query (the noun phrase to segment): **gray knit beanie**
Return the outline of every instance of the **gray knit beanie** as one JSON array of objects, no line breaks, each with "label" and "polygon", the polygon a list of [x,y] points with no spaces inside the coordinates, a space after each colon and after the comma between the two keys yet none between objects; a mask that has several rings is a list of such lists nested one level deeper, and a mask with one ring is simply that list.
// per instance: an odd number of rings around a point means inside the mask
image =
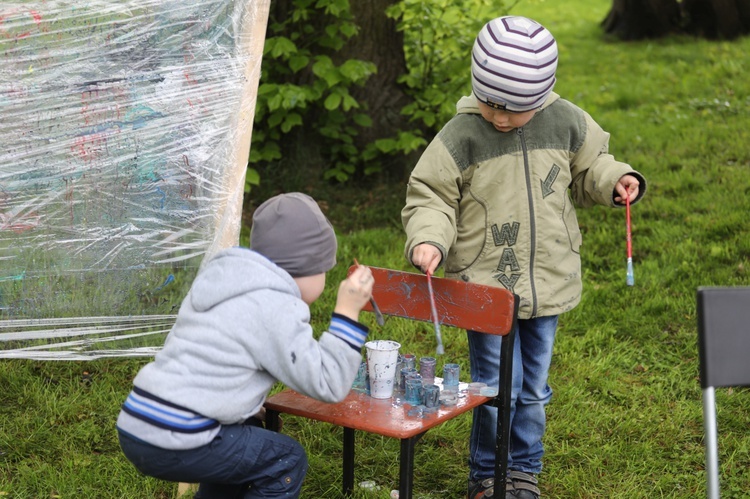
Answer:
[{"label": "gray knit beanie", "polygon": [[475,41],[472,52],[472,89],[478,100],[494,108],[517,112],[524,112],[539,108],[544,103],[554,86],[558,57],[557,45],[551,33],[537,22],[524,17],[508,16],[497,18],[487,23],[480,31]]},{"label": "gray knit beanie", "polygon": [[303,193],[293,192],[278,195],[265,201],[254,212],[251,233],[251,249],[263,255],[286,271],[293,277],[303,277],[327,272],[336,265],[337,240],[331,224],[311,197]]}]

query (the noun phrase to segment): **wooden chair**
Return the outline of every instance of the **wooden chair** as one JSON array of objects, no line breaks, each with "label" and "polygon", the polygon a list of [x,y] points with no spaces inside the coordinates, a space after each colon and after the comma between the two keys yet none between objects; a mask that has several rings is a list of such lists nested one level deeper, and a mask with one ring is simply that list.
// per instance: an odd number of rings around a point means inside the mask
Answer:
[{"label": "wooden chair", "polygon": [[703,397],[703,411],[706,453],[707,495],[710,499],[720,498],[719,475],[718,444],[715,397],[715,387],[729,387],[750,386],[750,363],[747,356],[750,351],[750,287],[700,287],[697,292],[697,319],[700,378]]},{"label": "wooden chair", "polygon": [[[505,498],[505,480],[508,459],[512,357],[519,297],[504,289],[433,276],[432,283],[440,324],[502,336],[500,359],[500,384],[496,397],[467,394],[454,406],[441,406],[437,412],[419,417],[408,416],[410,406],[394,407],[390,399],[379,400],[353,390],[343,402],[328,405],[288,389],[268,398],[265,404],[267,426],[277,431],[279,413],[285,413],[325,422],[343,427],[343,493],[351,496],[354,483],[354,431],[358,430],[389,437],[400,439],[399,498],[412,499],[414,447],[427,430],[483,404],[489,404],[498,408],[495,476],[500,478],[494,491],[494,498]],[[375,281],[373,297],[383,314],[431,322],[431,306],[426,275],[371,267]],[[373,311],[369,304],[364,310]]]}]

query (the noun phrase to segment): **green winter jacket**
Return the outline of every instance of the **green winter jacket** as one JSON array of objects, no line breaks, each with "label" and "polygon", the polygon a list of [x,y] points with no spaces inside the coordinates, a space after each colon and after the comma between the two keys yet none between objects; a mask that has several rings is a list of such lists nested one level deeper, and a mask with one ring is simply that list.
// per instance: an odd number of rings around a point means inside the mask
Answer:
[{"label": "green winter jacket", "polygon": [[437,246],[442,251],[446,277],[488,285],[501,285],[520,296],[519,319],[560,314],[573,308],[580,302],[582,285],[580,255],[581,237],[574,206],[589,207],[597,204],[614,207],[615,184],[625,174],[633,174],[640,182],[638,201],[646,191],[645,178],[628,165],[617,161],[608,152],[609,135],[583,110],[552,93],[543,106],[524,127],[505,133],[499,132],[481,116],[474,95],[462,98],[457,105],[457,115],[448,122],[426,149],[410,176],[402,219],[407,237],[405,252],[409,262],[415,245],[426,242]]}]

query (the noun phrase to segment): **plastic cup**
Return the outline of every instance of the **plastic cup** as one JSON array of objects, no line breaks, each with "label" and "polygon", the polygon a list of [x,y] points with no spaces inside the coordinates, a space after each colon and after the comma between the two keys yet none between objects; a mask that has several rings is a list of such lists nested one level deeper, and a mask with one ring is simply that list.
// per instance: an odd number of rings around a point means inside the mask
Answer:
[{"label": "plastic cup", "polygon": [[434,382],[435,374],[436,359],[433,357],[421,357],[419,365],[419,371],[422,376],[424,381],[430,384]]},{"label": "plastic cup", "polygon": [[439,399],[441,404],[447,406],[453,406],[457,405],[458,393],[456,392],[443,390],[440,394]]},{"label": "plastic cup", "polygon": [[445,391],[458,391],[459,383],[460,368],[459,364],[451,363],[445,363],[443,369],[443,386]]},{"label": "plastic cup", "polygon": [[409,374],[417,372],[415,368],[403,367],[400,369],[399,388],[400,392],[405,393],[405,381]]},{"label": "plastic cup", "polygon": [[402,357],[403,367],[415,368],[416,370],[416,356],[413,354],[404,354]]},{"label": "plastic cup", "polygon": [[352,386],[353,390],[361,392],[366,392],[367,378],[367,362],[361,362],[359,369]]},{"label": "plastic cup", "polygon": [[473,395],[479,395],[481,390],[487,386],[486,383],[480,382],[472,382],[468,384],[468,392]]},{"label": "plastic cup", "polygon": [[374,398],[382,399],[391,397],[393,393],[396,367],[398,363],[398,351],[400,344],[394,341],[388,340],[376,340],[365,343],[369,376],[370,380],[370,395]]},{"label": "plastic cup", "polygon": [[425,410],[428,412],[433,412],[437,410],[440,404],[439,398],[440,396],[440,388],[436,385],[432,384],[428,384],[424,386],[424,400]]},{"label": "plastic cup", "polygon": [[405,401],[409,404],[414,406],[421,405],[423,401],[423,386],[421,377],[411,376],[406,378]]}]

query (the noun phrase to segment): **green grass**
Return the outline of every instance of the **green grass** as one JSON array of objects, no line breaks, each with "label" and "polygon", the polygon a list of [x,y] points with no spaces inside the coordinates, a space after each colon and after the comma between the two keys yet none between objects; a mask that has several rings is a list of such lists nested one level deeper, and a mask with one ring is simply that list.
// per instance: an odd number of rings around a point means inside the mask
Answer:
[{"label": "green grass", "polygon": [[[589,111],[612,135],[609,148],[620,159],[630,163],[649,179],[649,193],[633,210],[634,287],[625,286],[625,211],[600,208],[577,211],[583,231],[584,296],[581,305],[561,317],[550,381],[555,394],[548,409],[545,466],[540,478],[543,495],[550,498],[692,498],[705,496],[703,431],[696,340],[695,291],[703,285],[750,285],[750,149],[748,145],[750,125],[750,38],[731,43],[676,38],[623,44],[602,38],[598,25],[611,4],[609,0],[544,1],[522,2],[513,12],[537,18],[553,32],[561,48],[557,92]],[[173,498],[177,485],[140,476],[119,452],[114,429],[115,418],[139,367],[148,360],[111,359],[84,363],[0,361],[0,498]],[[321,188],[312,194],[328,204],[328,213],[340,235],[339,265],[330,273],[328,290],[312,310],[316,330],[325,328],[338,284],[354,256],[363,264],[406,269],[399,215],[405,185],[398,183],[350,190]],[[416,447],[416,498],[459,498],[465,493],[470,416],[429,431]],[[750,488],[750,396],[745,389],[717,391],[722,490],[725,497],[742,498]],[[283,430],[305,444],[311,464],[302,497],[340,498],[341,462],[341,429],[286,415]],[[375,480],[380,491],[356,490],[356,498],[386,498],[398,481],[398,442],[358,433],[356,481]],[[406,350],[422,355],[434,352],[434,337],[430,326],[391,319],[380,329],[367,313],[362,316],[373,327],[372,338],[398,339]],[[443,335],[447,353],[441,361],[456,360],[466,365],[467,347],[464,333],[447,328]],[[269,191],[284,189],[283,185],[265,185]]]}]

